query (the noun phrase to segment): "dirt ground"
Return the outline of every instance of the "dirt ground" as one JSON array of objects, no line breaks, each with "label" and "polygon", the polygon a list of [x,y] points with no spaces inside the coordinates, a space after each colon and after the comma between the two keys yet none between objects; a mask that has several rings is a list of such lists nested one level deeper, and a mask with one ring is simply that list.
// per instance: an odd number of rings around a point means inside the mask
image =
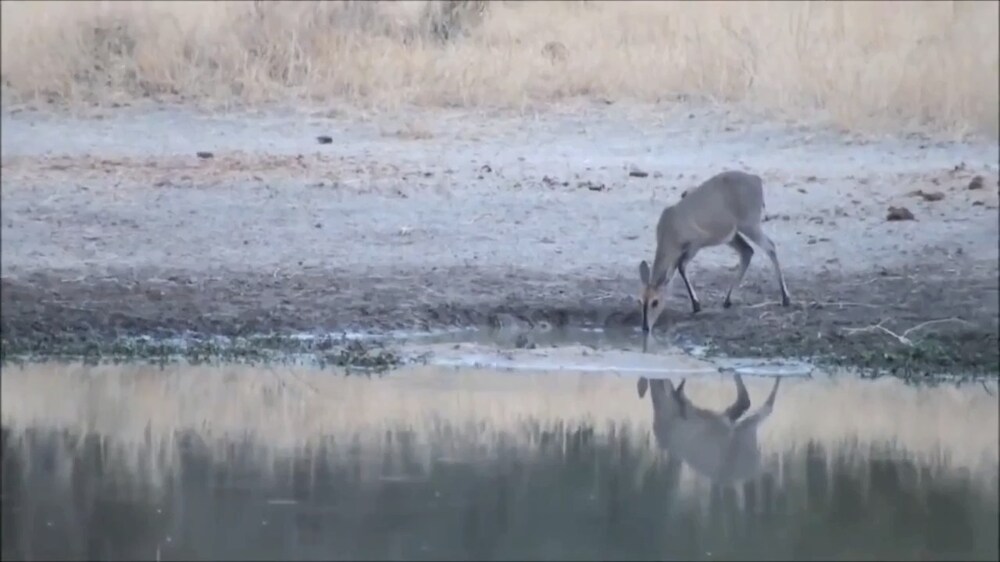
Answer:
[{"label": "dirt ground", "polygon": [[[996,372],[998,335],[998,148],[995,140],[940,141],[922,136],[873,137],[744,117],[721,108],[578,105],[528,117],[465,111],[409,112],[405,118],[343,111],[276,111],[213,117],[178,108],[126,108],[76,119],[8,109],[2,115],[2,333],[7,346],[45,349],[63,342],[190,331],[223,335],[484,326],[592,325],[637,330],[638,261],[653,258],[655,224],[662,207],[679,199],[680,193],[724,169],[743,169],[764,177],[768,235],[775,241],[793,300],[788,310],[776,305],[778,289],[769,261],[758,251],[730,310],[720,307],[724,290],[736,272],[737,256],[725,246],[702,251],[689,269],[705,308],[693,316],[681,282],[671,283],[668,310],[658,328],[671,341],[702,343],[729,354],[799,356],[833,353],[857,362],[890,363],[900,357],[931,369],[972,368]],[[888,207],[906,206],[916,220],[887,221]],[[899,335],[910,329],[905,344],[873,324]]]}]

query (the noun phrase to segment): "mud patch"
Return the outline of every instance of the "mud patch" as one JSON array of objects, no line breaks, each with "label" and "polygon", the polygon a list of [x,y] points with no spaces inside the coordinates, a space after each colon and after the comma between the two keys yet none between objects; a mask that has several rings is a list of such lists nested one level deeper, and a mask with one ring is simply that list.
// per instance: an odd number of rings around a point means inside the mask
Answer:
[{"label": "mud patch", "polygon": [[[211,278],[175,271],[115,273],[67,280],[46,272],[3,279],[0,321],[5,354],[54,354],[105,349],[120,338],[142,336],[161,338],[196,335],[237,338],[267,334],[286,336],[301,332],[324,334],[346,331],[427,330],[452,327],[477,327],[529,334],[576,325],[630,332],[639,324],[632,283],[609,279],[570,281],[514,272],[501,277],[466,269],[362,278],[336,272],[282,276],[215,272]],[[868,276],[840,276],[826,271],[807,281],[790,277],[794,303],[785,309],[770,301],[769,286],[742,286],[739,302],[726,311],[719,303],[729,279],[724,272],[706,271],[698,280],[705,308],[693,315],[684,300],[673,299],[654,336],[664,345],[705,345],[710,355],[801,358],[888,371],[899,376],[917,377],[954,372],[995,375],[999,371],[996,264],[982,264],[961,270],[928,268],[878,272]],[[257,340],[260,348],[282,348],[288,339]],[[598,300],[591,295],[619,295]]]}]

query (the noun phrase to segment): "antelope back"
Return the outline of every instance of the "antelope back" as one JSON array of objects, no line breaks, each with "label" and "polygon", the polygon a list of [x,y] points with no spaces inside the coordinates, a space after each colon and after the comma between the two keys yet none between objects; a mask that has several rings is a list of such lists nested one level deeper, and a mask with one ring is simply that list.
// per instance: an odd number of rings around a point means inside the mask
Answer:
[{"label": "antelope back", "polygon": [[759,224],[763,213],[763,192],[761,179],[755,175],[732,171],[718,174],[691,191],[676,205],[675,220],[678,237],[687,238],[707,237],[715,240],[742,226]]}]

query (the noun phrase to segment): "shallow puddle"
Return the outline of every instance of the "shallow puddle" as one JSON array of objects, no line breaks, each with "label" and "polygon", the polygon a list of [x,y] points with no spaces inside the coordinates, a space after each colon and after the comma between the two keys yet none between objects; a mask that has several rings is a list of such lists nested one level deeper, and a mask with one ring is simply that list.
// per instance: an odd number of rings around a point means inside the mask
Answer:
[{"label": "shallow puddle", "polygon": [[[782,377],[770,415],[761,415],[775,378],[743,374],[751,404],[735,423],[723,423],[721,413],[737,396],[736,378],[691,357],[659,356],[649,376],[685,382],[681,402],[664,402],[663,384],[621,367],[628,358],[571,348],[560,352],[557,371],[494,370],[455,360],[456,367],[412,365],[383,376],[351,376],[306,367],[108,366],[45,364],[5,367],[0,378],[3,428],[2,541],[3,559],[830,559],[998,559],[998,407],[995,382],[920,388],[887,378],[868,382],[849,376]],[[438,361],[469,356],[469,348],[441,344],[435,348]],[[618,366],[607,373],[581,368],[601,358]]]}]

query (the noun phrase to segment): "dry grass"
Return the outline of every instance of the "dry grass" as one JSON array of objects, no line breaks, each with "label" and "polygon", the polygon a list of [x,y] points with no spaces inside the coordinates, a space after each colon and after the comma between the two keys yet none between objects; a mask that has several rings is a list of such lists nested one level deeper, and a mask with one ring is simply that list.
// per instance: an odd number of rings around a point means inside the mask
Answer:
[{"label": "dry grass", "polygon": [[392,110],[406,105],[523,108],[574,97],[657,102],[688,96],[748,104],[748,108],[777,111],[789,117],[823,115],[848,128],[925,127],[942,130],[998,133],[998,2],[688,2],[490,2],[481,17],[475,8],[443,9],[439,2],[272,3],[256,2],[4,2],[2,8],[3,104],[28,102],[70,105],[78,103],[128,103],[145,97],[212,105],[253,104],[275,101],[342,102]]}]

